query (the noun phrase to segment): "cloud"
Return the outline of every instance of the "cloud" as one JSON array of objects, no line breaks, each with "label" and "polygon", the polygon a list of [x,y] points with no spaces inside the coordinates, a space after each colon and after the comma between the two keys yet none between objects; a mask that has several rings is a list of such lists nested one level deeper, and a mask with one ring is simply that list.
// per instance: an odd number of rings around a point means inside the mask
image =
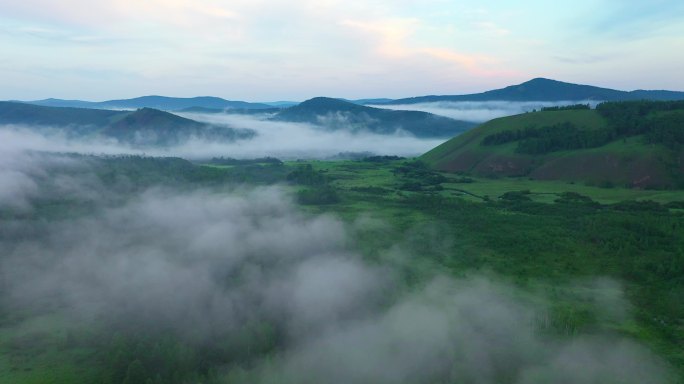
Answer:
[{"label": "cloud", "polygon": [[583,101],[571,101],[549,102],[540,101],[522,102],[497,101],[475,102],[468,101],[460,102],[452,102],[448,101],[399,105],[374,105],[374,107],[396,110],[409,110],[422,111],[444,116],[459,120],[481,123],[497,118],[514,115],[541,109],[541,108],[576,104],[588,104],[595,106],[599,102],[590,100]]},{"label": "cloud", "polygon": [[340,129],[332,131],[306,124],[276,122],[234,115],[188,115],[189,117],[208,122],[225,124],[238,128],[247,128],[255,130],[258,135],[253,140],[238,142],[236,146],[226,148],[229,156],[231,152],[240,157],[244,157],[268,155],[286,158],[306,157],[323,158],[335,155],[341,152],[368,152],[384,155],[416,156],[442,143],[444,139],[418,139],[409,134],[400,133],[388,135],[383,135],[360,131],[351,132],[340,125],[344,120],[334,119]]},{"label": "cloud", "polygon": [[[677,22],[679,4],[670,0],[646,5],[613,3],[597,7],[594,1],[582,1],[566,7],[528,2],[520,4],[472,4],[449,1],[378,1],[353,3],[335,0],[325,2],[269,0],[245,0],[190,2],[185,0],[163,1],[97,1],[70,0],[63,2],[33,0],[21,2],[3,1],[2,28],[16,31],[0,35],[0,41],[7,51],[23,53],[9,56],[2,70],[21,73],[6,78],[3,89],[7,99],[31,99],[51,97],[107,99],[156,94],[187,96],[210,94],[229,98],[254,100],[307,98],[331,93],[349,98],[376,97],[404,97],[424,94],[480,91],[489,86],[502,86],[541,75],[585,82],[591,77],[610,79],[608,85],[630,88],[672,87],[673,69],[667,64],[677,60],[673,55],[682,27]],[[627,56],[612,63],[621,65],[620,79],[613,80],[615,65],[586,61],[582,67],[554,59],[558,57],[593,57],[605,55],[607,45],[611,54]],[[131,72],[135,76],[98,79],[78,76],[78,70]],[[49,73],[44,63],[76,73]],[[636,37],[648,36],[648,44],[638,45]],[[629,42],[610,38],[616,31]],[[628,73],[650,74],[647,79]],[[638,59],[643,56],[653,59],[646,63]]]},{"label": "cloud", "polygon": [[666,0],[655,0],[647,4],[636,2],[610,2],[592,12],[583,13],[584,26],[593,36],[608,35],[613,39],[634,41],[641,39],[648,39],[663,33],[681,30],[681,17],[684,6],[681,2]]},{"label": "cloud", "polygon": [[27,152],[19,148],[4,148],[0,144],[0,209],[11,209],[21,211],[31,211],[31,200],[46,193],[46,189],[57,194],[67,193],[75,197],[84,197],[81,193],[77,192],[85,179],[82,175],[79,180],[73,179],[63,171],[72,171],[81,169],[83,164],[62,156],[53,156],[49,154]]},{"label": "cloud", "polygon": [[385,59],[398,60],[410,60],[416,62],[423,61],[427,58],[439,61],[456,69],[478,76],[496,76],[506,74],[510,75],[512,72],[499,69],[497,59],[490,55],[459,52],[452,48],[433,46],[417,46],[409,42],[421,27],[421,21],[412,17],[403,19],[377,20],[364,21],[352,20],[344,20],[341,25],[359,31],[362,35],[360,40],[366,42],[374,54]]},{"label": "cloud", "polygon": [[[46,73],[39,89],[28,87],[26,80],[11,86],[21,94],[9,92],[6,97],[14,99],[56,97],[105,99],[164,93],[191,96],[210,94],[234,99],[303,98],[334,93],[366,97],[372,94],[380,96],[409,92],[430,92],[426,82],[442,84],[441,89],[457,83],[451,78],[464,76],[504,75],[498,59],[491,55],[459,48],[441,39],[434,39],[429,16],[415,11],[413,2],[369,2],[353,4],[335,0],[322,3],[273,1],[215,1],[198,4],[186,1],[102,2],[95,4],[72,0],[57,6],[54,2],[35,0],[28,3],[7,3],[3,17],[15,30],[28,29],[43,32],[14,34],[4,37],[9,49],[23,50],[27,55],[13,57],[14,67],[32,78],[46,71],[44,62],[51,62],[50,67],[72,70],[76,76]],[[79,79],[78,70],[132,72],[138,80],[122,78],[115,81],[93,78]],[[75,87],[65,87],[67,79],[70,85],[79,80],[78,93],[64,94]],[[423,80],[418,83],[412,80],[414,73],[421,73]],[[423,4],[433,9],[440,6],[439,2]],[[301,83],[309,84],[309,88],[299,91]],[[51,91],[45,90],[48,83],[65,84],[50,86]]]},{"label": "cloud", "polygon": [[598,337],[573,340],[566,343],[554,343],[539,336],[534,329],[534,310],[505,293],[511,289],[482,279],[451,280],[437,278],[423,289],[403,297],[396,304],[368,319],[353,323],[305,343],[275,361],[264,364],[251,379],[260,383],[316,381],[321,382],[428,383],[449,380],[458,382],[491,383],[509,382],[522,384],[545,382],[588,383],[617,381],[623,383],[664,382],[666,375],[657,359],[648,351],[629,341]]}]

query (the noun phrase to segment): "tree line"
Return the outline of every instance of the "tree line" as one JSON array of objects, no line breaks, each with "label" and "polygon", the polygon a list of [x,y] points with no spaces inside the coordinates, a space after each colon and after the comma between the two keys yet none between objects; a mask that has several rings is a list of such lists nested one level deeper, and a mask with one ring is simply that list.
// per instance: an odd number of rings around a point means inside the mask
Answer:
[{"label": "tree line", "polygon": [[486,146],[499,145],[511,142],[519,142],[515,152],[526,154],[543,154],[556,151],[589,148],[601,146],[611,141],[614,137],[610,131],[580,127],[570,122],[564,122],[552,125],[539,127],[535,126],[528,126],[523,129],[502,131],[485,137],[481,144]]}]

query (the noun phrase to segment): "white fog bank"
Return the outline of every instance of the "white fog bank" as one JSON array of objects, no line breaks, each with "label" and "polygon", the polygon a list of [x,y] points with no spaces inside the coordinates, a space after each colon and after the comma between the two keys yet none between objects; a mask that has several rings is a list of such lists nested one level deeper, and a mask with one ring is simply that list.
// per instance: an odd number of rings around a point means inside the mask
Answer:
[{"label": "white fog bank", "polygon": [[100,155],[132,154],[152,156],[173,156],[191,159],[204,159],[219,156],[237,158],[277,157],[283,159],[326,159],[342,153],[370,153],[378,155],[418,156],[442,143],[446,139],[419,139],[407,133],[383,135],[366,132],[353,133],[345,130],[328,130],[308,124],[270,121],[262,117],[216,114],[181,114],[194,120],[235,128],[250,129],[258,133],[252,138],[230,142],[193,138],[175,146],[137,148],[114,140],[97,137],[69,138],[57,129],[49,130],[26,126],[0,126],[0,150],[5,151],[27,150],[53,152],[67,152]]},{"label": "white fog bank", "polygon": [[588,104],[594,107],[600,102],[589,100],[584,100],[582,101],[562,101],[556,102],[534,101],[519,102],[503,101],[488,101],[482,102],[474,101],[452,102],[448,101],[412,104],[382,105],[371,105],[372,107],[396,110],[406,110],[421,111],[465,121],[480,123],[488,121],[492,119],[514,115],[541,109],[545,107],[563,106],[577,104]]}]

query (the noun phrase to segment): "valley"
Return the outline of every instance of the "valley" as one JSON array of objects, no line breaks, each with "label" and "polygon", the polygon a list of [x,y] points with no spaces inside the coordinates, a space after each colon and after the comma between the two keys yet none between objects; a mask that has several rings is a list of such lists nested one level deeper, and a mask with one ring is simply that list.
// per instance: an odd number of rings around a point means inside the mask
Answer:
[{"label": "valley", "polygon": [[[519,111],[535,104],[516,104],[505,116],[479,124],[424,112],[383,109],[331,98],[315,98],[286,108],[222,110],[196,106],[172,113],[148,107],[126,111],[0,103],[0,210],[0,382],[21,384],[91,382],[110,384],[364,382],[393,383],[463,382],[508,383],[572,382],[679,383],[684,377],[684,284],[684,196],[682,192],[682,101],[627,101],[586,104],[570,102]],[[593,361],[591,374],[585,378],[586,355]]]}]

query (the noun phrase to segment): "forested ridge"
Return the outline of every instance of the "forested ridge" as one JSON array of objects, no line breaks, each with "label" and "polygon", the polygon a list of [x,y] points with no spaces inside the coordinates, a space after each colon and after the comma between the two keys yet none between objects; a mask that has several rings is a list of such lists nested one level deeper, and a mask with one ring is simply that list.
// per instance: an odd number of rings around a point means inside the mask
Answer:
[{"label": "forested ridge", "polygon": [[[599,147],[612,141],[643,134],[645,143],[664,145],[672,149],[679,149],[684,143],[684,101],[663,102],[637,101],[629,102],[608,102],[597,105],[596,111],[607,120],[607,126],[599,129],[582,126],[570,121],[546,126],[531,125],[522,129],[506,130],[486,136],[482,141],[482,145],[487,146],[499,145],[518,141],[516,152],[524,154],[543,154],[558,151]],[[551,112],[565,109],[559,108],[547,108],[544,112]]]}]

